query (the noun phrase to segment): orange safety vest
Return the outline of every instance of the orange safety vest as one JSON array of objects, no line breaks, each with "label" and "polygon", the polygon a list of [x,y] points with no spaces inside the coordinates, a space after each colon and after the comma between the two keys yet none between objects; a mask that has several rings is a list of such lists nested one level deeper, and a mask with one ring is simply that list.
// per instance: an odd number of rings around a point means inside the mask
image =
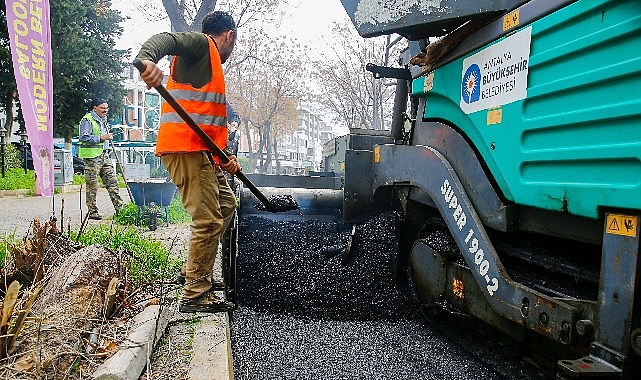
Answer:
[{"label": "orange safety vest", "polygon": [[[200,88],[195,88],[189,84],[177,83],[171,75],[166,86],[168,91],[194,120],[216,144],[219,148],[224,149],[227,143],[228,133],[226,118],[226,101],[224,75],[222,65],[218,51],[212,39],[207,37],[209,44],[210,65],[212,72],[212,80]],[[164,102],[161,109],[160,127],[157,140],[156,152],[159,156],[168,153],[193,152],[198,151],[211,151],[205,144],[180,117],[168,103]],[[173,57],[170,71],[173,72],[177,57]],[[219,163],[218,157],[214,155],[215,162]]]}]

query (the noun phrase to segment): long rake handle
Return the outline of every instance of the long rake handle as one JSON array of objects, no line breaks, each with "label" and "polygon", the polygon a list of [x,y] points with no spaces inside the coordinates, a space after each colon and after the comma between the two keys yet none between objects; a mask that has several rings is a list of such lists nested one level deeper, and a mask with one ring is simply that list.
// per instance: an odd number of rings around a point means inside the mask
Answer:
[{"label": "long rake handle", "polygon": [[128,181],[126,177],[124,168],[120,161],[119,156],[118,158],[118,153],[115,149],[115,146],[112,140],[109,140],[110,146],[114,154],[116,161],[117,164],[120,170],[128,192],[129,197],[131,202],[135,203]]},{"label": "long rake handle", "polygon": [[[202,140],[209,149],[225,164],[229,162],[229,158],[202,129],[198,125],[177,101],[173,97],[162,84],[154,87],[159,93],[170,105],[183,120]],[[239,170],[235,173],[236,177],[240,179],[261,202],[265,205],[267,209],[271,209],[275,208],[272,204],[260,190]],[[143,62],[139,59],[135,59],[132,64],[142,73],[145,69]]]}]

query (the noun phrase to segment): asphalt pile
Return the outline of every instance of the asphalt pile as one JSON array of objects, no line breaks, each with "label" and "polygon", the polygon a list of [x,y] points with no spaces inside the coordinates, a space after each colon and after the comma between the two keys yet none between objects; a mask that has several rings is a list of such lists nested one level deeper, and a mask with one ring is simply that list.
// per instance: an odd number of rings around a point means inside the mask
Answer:
[{"label": "asphalt pile", "polygon": [[296,210],[301,208],[291,195],[276,195],[268,198],[268,204],[259,203],[254,206],[258,210],[274,212],[283,212]]},{"label": "asphalt pile", "polygon": [[244,216],[240,218],[237,297],[238,309],[233,313],[230,325],[235,379],[494,379],[505,377],[474,359],[474,355],[456,342],[446,338],[426,324],[425,317],[410,290],[395,284],[393,272],[397,250],[397,214],[387,213],[358,224],[352,243],[351,255],[347,265],[342,265],[342,256],[352,228],[342,223],[308,219],[302,221],[272,220],[256,216]]},{"label": "asphalt pile", "polygon": [[257,217],[242,218],[239,230],[240,252],[238,259],[238,303],[258,311],[269,311],[304,318],[344,321],[392,319],[420,319],[420,311],[409,293],[398,288],[393,281],[394,254],[397,249],[395,233],[395,215],[387,214],[368,221],[358,227],[352,243],[350,262],[346,266],[341,265],[343,251],[346,247],[349,231],[343,223],[316,220],[294,221],[278,221]]}]

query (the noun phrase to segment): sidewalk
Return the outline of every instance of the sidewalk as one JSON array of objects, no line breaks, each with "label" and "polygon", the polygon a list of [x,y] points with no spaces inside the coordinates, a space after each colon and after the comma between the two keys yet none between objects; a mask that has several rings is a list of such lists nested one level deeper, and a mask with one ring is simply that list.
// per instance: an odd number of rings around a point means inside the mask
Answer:
[{"label": "sidewalk", "polygon": [[[57,225],[60,226],[61,212],[64,212],[63,217],[65,231],[69,223],[72,229],[78,229],[81,223],[81,209],[83,217],[87,211],[85,200],[85,190],[83,186],[82,190],[59,194],[49,197],[24,196],[28,191],[3,191],[0,197],[0,236],[11,234],[15,231],[17,237],[25,237],[33,220],[37,218],[42,221],[47,221],[54,214],[57,220]],[[97,205],[103,218],[111,218],[115,212],[106,189],[99,187],[97,195]],[[120,188],[120,195],[125,202],[131,202],[126,189]],[[90,220],[89,223],[98,223],[99,221]]]}]

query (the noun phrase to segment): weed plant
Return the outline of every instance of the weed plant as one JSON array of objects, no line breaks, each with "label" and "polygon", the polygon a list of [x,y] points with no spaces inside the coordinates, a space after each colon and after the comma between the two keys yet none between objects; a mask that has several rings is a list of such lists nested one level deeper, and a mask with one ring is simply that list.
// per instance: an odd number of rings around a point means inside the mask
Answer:
[{"label": "weed plant", "polygon": [[32,189],[34,189],[35,179],[35,172],[32,170],[28,170],[26,174],[24,173],[24,169],[18,168],[8,168],[5,172],[5,178],[0,177],[0,190]]},{"label": "weed plant", "polygon": [[[180,195],[176,195],[172,200],[168,206],[169,222],[173,224],[178,224],[191,221],[191,217],[184,208],[182,204],[182,200]],[[138,211],[138,207],[133,203],[128,203],[114,216],[114,220],[119,224],[124,225],[134,225],[136,220],[136,215]],[[148,217],[141,212],[139,224],[147,226],[148,221]],[[164,210],[162,209],[158,220],[164,220]]]},{"label": "weed plant", "polygon": [[117,174],[117,177],[119,188],[126,188],[127,186],[123,176],[121,174]]},{"label": "weed plant", "polygon": [[72,232],[71,238],[84,245],[98,244],[116,251],[126,252],[129,258],[127,265],[131,277],[135,284],[139,285],[172,279],[180,269],[182,262],[171,256],[169,250],[161,242],[149,237],[145,237],[140,231],[132,227],[120,228],[114,228],[107,225],[100,225],[86,229],[79,237],[77,232]]},{"label": "weed plant", "polygon": [[137,206],[133,203],[127,203],[118,213],[114,214],[113,220],[117,223],[121,225],[134,225],[136,217],[137,210]]},{"label": "weed plant", "polygon": [[16,232],[14,229],[14,232],[10,234],[6,234],[0,238],[0,268],[4,268],[6,263],[10,257],[10,248],[12,245],[16,245],[17,241],[16,236]]},{"label": "weed plant", "polygon": [[182,223],[191,221],[191,217],[188,212],[184,209],[181,196],[178,193],[172,200],[168,208],[169,214],[169,221],[172,223]]},{"label": "weed plant", "polygon": [[74,174],[73,177],[72,181],[72,185],[77,185],[86,184],[86,181],[84,175],[78,174]]}]

